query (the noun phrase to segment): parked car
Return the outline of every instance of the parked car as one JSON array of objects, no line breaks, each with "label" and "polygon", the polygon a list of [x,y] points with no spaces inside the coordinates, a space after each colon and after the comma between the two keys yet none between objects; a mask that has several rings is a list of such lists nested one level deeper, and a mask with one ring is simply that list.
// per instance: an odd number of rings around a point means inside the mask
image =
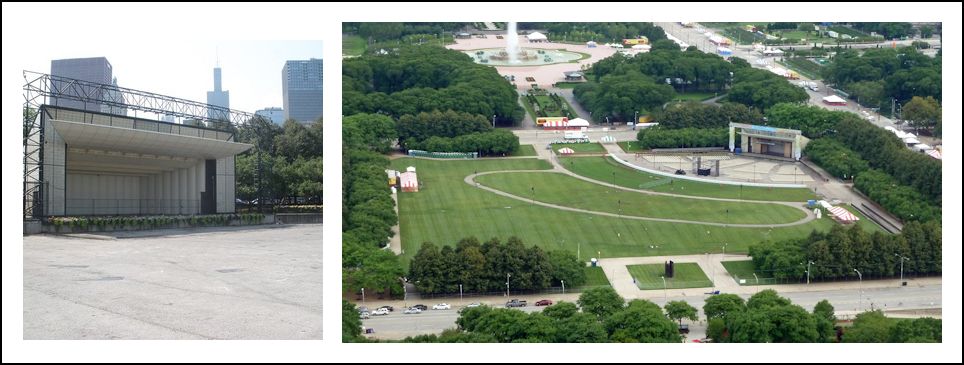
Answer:
[{"label": "parked car", "polygon": [[371,316],[370,312],[364,311],[366,312],[360,312],[359,317],[361,319],[369,319]]},{"label": "parked car", "polygon": [[390,313],[387,309],[383,308],[379,308],[370,313],[373,316],[378,316],[387,315]]},{"label": "parked car", "polygon": [[420,311],[424,311],[428,309],[429,308],[425,305],[421,304],[417,304],[413,306],[412,307],[412,308],[416,308],[420,310]]},{"label": "parked car", "polygon": [[451,309],[451,305],[446,303],[440,303],[435,305],[431,308],[434,310],[447,310]]},{"label": "parked car", "polygon": [[380,309],[384,309],[390,312],[393,312],[394,310],[395,309],[391,306],[387,305],[377,308]]},{"label": "parked car", "polygon": [[524,307],[528,304],[525,300],[513,299],[509,301],[505,304],[506,309],[507,308],[522,307]]},{"label": "parked car", "polygon": [[688,325],[689,324],[680,324],[679,327],[679,333],[682,334],[688,334],[690,331]]},{"label": "parked car", "polygon": [[412,307],[408,308],[402,313],[407,314],[417,314],[421,313],[421,310],[415,307]]},{"label": "parked car", "polygon": [[553,304],[552,300],[544,299],[542,300],[540,300],[535,303],[535,306],[548,306]]},{"label": "parked car", "polygon": [[369,310],[368,308],[364,306],[361,306],[356,308],[359,313],[365,312],[369,312]]},{"label": "parked car", "polygon": [[471,303],[467,305],[466,304],[466,308],[473,308],[482,306],[482,304],[478,302],[473,302],[475,303]]}]

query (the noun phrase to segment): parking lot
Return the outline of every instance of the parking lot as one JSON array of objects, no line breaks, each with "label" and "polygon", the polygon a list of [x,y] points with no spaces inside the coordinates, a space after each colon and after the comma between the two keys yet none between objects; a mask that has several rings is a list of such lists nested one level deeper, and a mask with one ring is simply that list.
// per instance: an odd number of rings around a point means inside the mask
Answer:
[{"label": "parking lot", "polygon": [[230,227],[192,231],[179,230],[126,233],[113,236],[83,235],[37,235],[24,237],[24,296],[23,301],[24,339],[322,339],[322,225],[292,225],[251,228]]}]

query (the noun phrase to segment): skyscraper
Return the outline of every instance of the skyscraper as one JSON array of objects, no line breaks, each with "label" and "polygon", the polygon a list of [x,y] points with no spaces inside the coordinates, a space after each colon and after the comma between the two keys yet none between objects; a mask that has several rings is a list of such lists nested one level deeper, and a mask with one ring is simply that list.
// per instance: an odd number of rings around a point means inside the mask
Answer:
[{"label": "skyscraper", "polygon": [[[51,75],[57,77],[63,77],[107,85],[111,85],[113,80],[112,67],[105,57],[94,57],[90,58],[82,58],[51,60]],[[96,100],[104,100],[110,96],[105,88],[96,88],[84,86],[72,86],[68,83],[54,79],[51,86],[62,94],[80,97],[90,97]],[[104,108],[107,107],[107,112],[111,111],[109,107],[100,103],[52,97],[50,101],[51,105],[97,112],[105,112]]]},{"label": "skyscraper", "polygon": [[[214,67],[214,91],[207,91],[207,104],[227,108],[229,108],[229,91],[222,90],[221,73],[221,67]],[[211,119],[227,119],[226,114],[219,112],[213,108],[208,110],[208,117]]]},{"label": "skyscraper", "polygon": [[293,119],[304,123],[313,122],[322,116],[323,104],[323,63],[321,59],[312,58],[308,60],[290,60],[286,62],[282,72],[284,115],[286,120]]}]

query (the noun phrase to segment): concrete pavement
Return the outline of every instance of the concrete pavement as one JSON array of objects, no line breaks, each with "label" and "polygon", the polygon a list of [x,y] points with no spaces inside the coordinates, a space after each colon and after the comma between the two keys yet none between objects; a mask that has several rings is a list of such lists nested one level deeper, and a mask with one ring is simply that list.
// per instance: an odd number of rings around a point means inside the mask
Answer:
[{"label": "concrete pavement", "polygon": [[293,225],[274,228],[251,228],[223,230],[202,230],[192,233],[188,230],[141,232],[139,237],[118,239],[102,235],[94,239],[53,235],[24,236],[24,268],[23,339],[322,339],[322,225]]}]

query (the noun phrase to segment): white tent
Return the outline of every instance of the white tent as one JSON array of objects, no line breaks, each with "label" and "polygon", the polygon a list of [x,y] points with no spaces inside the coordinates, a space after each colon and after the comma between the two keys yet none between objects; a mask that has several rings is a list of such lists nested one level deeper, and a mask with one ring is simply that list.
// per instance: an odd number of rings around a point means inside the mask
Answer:
[{"label": "white tent", "polygon": [[601,140],[604,143],[612,143],[616,141],[616,138],[612,136],[607,135],[602,137]]},{"label": "white tent", "polygon": [[559,150],[558,151],[560,154],[565,155],[570,155],[574,153],[575,151],[572,149],[567,147]]},{"label": "white tent", "polygon": [[916,145],[921,143],[916,137],[910,136],[908,136],[903,139],[903,140],[905,144],[910,145]]},{"label": "white tent", "polygon": [[932,149],[934,148],[929,145],[922,143],[921,143],[913,146],[914,150],[919,151],[923,151],[934,150]]},{"label": "white tent", "polygon": [[836,95],[831,95],[826,97],[822,98],[823,102],[829,104],[837,104],[844,105],[846,104],[846,100]]},{"label": "white tent", "polygon": [[638,45],[634,45],[630,48],[634,49],[643,50],[648,50],[652,47],[650,45],[642,44],[636,44]]},{"label": "white tent", "polygon": [[581,118],[576,118],[568,121],[568,126],[571,127],[589,127],[590,123],[586,120]]},{"label": "white tent", "polygon": [[940,160],[942,159],[942,155],[941,151],[934,149],[930,150],[925,151],[926,154],[933,158]]},{"label": "white tent", "polygon": [[531,42],[536,41],[545,41],[547,40],[547,36],[539,32],[534,32],[529,34],[525,37]]}]

